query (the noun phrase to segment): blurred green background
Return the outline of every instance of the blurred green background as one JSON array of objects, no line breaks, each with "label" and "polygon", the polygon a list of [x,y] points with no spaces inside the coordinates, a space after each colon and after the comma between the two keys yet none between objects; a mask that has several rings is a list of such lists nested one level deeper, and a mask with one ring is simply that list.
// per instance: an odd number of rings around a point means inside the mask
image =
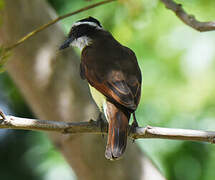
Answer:
[{"label": "blurred green background", "polygon": [[[87,16],[93,16],[99,19],[103,26],[113,34],[115,38],[124,45],[129,47],[135,52],[142,70],[143,80],[142,97],[140,105],[137,111],[137,118],[141,126],[149,125],[167,127],[211,130],[215,130],[215,32],[210,32],[200,33],[183,24],[171,11],[165,9],[164,5],[157,0],[145,1],[147,0],[121,0],[121,1],[102,6],[71,17],[64,20],[60,23],[67,34],[72,23]],[[6,130],[0,130],[0,171],[1,179],[8,180],[16,178],[16,179],[49,180],[68,179],[75,178],[74,174],[61,156],[55,149],[49,141],[46,134],[37,132]],[[163,140],[145,139],[136,141],[162,172],[169,180],[214,180],[215,174],[215,146],[207,143]],[[4,112],[15,115],[25,117],[33,117],[32,113],[27,106],[19,92],[7,74],[7,73],[0,74],[0,107]],[[186,0],[188,1],[176,1],[182,3],[188,12],[195,15],[199,20],[206,21],[215,19],[215,0]],[[67,13],[97,1],[88,1],[81,0],[77,1],[65,0],[48,0],[59,15]]]}]

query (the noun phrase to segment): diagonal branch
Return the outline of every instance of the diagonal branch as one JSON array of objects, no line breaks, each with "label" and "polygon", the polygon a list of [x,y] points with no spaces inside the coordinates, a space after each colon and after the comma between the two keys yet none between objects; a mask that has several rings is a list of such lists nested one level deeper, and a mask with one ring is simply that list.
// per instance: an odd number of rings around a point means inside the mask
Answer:
[{"label": "diagonal branch", "polygon": [[71,16],[82,12],[96,7],[101,5],[115,1],[117,0],[106,0],[99,2],[82,8],[73,12],[60,16],[57,18],[39,27],[33,31],[29,33],[12,45],[4,49],[7,51],[9,51],[13,49],[18,46],[31,37],[42,31],[52,25],[56,23],[61,20]]},{"label": "diagonal branch", "polygon": [[61,20],[71,16],[82,12],[96,7],[101,5],[106,4],[117,0],[105,0],[82,8],[80,9],[67,14],[60,16],[57,18],[39,27],[26,35],[13,44],[7,47],[1,46],[0,47],[0,72],[4,71],[4,66],[7,62],[7,57],[9,57],[10,51],[22,44],[27,40],[35,35],[40,32],[54,24]]},{"label": "diagonal branch", "polygon": [[[104,127],[101,128],[99,121],[90,120],[89,122],[79,122],[75,123],[63,122],[52,121],[22,118],[11,116],[6,116],[2,113],[0,113],[0,128],[3,129],[7,128],[10,129],[18,129],[31,130],[50,131],[63,133],[78,134],[83,133],[102,134],[107,133],[108,129],[108,124],[104,122]],[[143,138],[158,138],[163,139],[182,140],[199,141],[206,142],[215,143],[215,131],[205,131],[199,130],[183,129],[165,128],[148,126],[146,127],[137,127],[133,129],[129,136],[134,139]],[[100,130],[103,129],[103,131]]]},{"label": "diagonal branch", "polygon": [[181,4],[178,4],[172,0],[160,0],[165,4],[166,8],[167,8],[173,11],[184,23],[200,32],[209,31],[215,30],[215,21],[203,22],[197,20],[194,16],[187,13],[183,8]]}]

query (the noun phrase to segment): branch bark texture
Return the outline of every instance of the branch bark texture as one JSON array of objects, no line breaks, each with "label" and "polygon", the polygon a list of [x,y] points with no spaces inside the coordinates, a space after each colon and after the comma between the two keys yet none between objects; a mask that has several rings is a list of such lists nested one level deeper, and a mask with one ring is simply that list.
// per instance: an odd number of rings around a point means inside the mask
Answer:
[{"label": "branch bark texture", "polygon": [[189,14],[183,9],[182,5],[177,3],[172,0],[161,0],[161,2],[163,2],[165,4],[166,8],[172,10],[176,15],[180,19],[186,24],[191,27],[197,30],[198,31],[202,32],[207,31],[211,31],[215,30],[215,21],[204,22],[198,21],[195,17],[195,16]]},{"label": "branch bark texture", "polygon": [[[16,117],[12,116],[6,116],[2,115],[0,124],[0,128],[20,129],[31,130],[50,131],[63,133],[68,134],[82,134],[80,133],[89,134],[106,134],[108,130],[108,124],[104,123],[101,129],[101,124],[97,121],[91,120],[87,122],[62,122],[42,120],[23,118]],[[181,140],[199,141],[206,142],[215,143],[215,132],[213,131],[193,130],[189,129],[185,129],[165,128],[148,126],[146,127],[137,127],[133,129],[129,136],[134,139],[145,138],[158,138],[162,139]]]},{"label": "branch bark texture", "polygon": [[[88,117],[96,118],[95,106],[91,101],[88,93],[88,89],[85,82],[80,79],[79,72],[79,59],[71,49],[65,51],[61,53],[56,53],[59,45],[65,37],[58,24],[54,24],[53,26],[35,35],[20,46],[14,49],[13,54],[6,67],[10,75],[24,96],[27,102],[31,107],[33,111],[40,119],[44,119],[56,121],[73,122],[88,121]],[[67,135],[63,136],[58,133],[53,132],[49,132],[49,135],[55,145],[61,151],[65,158],[72,167],[76,174],[78,179],[89,180],[121,180],[119,179],[128,180],[153,180],[151,179],[161,180],[165,179],[148,159],[144,156],[136,145],[129,145],[123,159],[114,163],[106,160],[104,156],[104,151],[106,140],[102,140],[102,138],[96,135],[85,135],[71,136]],[[3,23],[0,32],[0,40],[2,44],[11,44],[36,28],[56,18],[55,13],[44,0],[5,0],[5,5],[3,15]]]}]

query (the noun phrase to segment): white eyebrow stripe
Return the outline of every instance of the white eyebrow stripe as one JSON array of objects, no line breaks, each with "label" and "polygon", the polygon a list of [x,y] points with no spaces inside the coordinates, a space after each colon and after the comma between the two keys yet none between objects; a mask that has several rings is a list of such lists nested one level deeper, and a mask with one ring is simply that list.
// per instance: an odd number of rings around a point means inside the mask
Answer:
[{"label": "white eyebrow stripe", "polygon": [[94,26],[98,29],[104,29],[96,24],[97,23],[91,22],[77,22],[73,24],[73,27],[78,26],[83,24],[87,24],[91,26]]}]

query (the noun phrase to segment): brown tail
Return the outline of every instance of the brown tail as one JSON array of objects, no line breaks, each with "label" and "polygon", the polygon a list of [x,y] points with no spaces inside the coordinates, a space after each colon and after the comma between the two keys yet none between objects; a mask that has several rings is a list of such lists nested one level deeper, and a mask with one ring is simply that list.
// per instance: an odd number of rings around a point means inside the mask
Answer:
[{"label": "brown tail", "polygon": [[106,111],[107,117],[109,124],[108,135],[108,139],[106,148],[105,157],[110,160],[115,160],[121,156],[124,152],[127,144],[127,142],[128,124],[130,116],[130,113],[126,114],[120,109],[113,104],[109,102],[107,102],[107,107]]}]

